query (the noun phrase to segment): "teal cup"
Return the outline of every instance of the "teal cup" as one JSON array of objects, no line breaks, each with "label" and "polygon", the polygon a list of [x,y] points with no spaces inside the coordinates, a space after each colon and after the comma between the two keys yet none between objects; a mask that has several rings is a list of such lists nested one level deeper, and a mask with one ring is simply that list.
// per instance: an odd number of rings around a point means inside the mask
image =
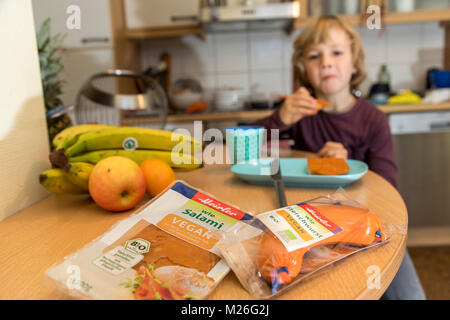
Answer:
[{"label": "teal cup", "polygon": [[231,127],[225,129],[226,137],[226,144],[228,152],[229,158],[234,164],[237,163],[242,162],[253,159],[257,159],[261,156],[262,145],[264,134],[264,127],[256,126],[240,126],[238,127]]}]

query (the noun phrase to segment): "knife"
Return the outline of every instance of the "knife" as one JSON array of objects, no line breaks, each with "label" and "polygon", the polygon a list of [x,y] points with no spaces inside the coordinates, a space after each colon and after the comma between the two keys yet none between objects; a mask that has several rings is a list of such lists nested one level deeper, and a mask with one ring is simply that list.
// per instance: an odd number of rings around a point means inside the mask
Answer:
[{"label": "knife", "polygon": [[281,172],[280,169],[279,160],[280,159],[276,158],[271,162],[270,175],[271,179],[274,181],[274,185],[276,193],[278,205],[279,208],[285,207],[287,206],[284,188],[284,184],[282,178]]}]

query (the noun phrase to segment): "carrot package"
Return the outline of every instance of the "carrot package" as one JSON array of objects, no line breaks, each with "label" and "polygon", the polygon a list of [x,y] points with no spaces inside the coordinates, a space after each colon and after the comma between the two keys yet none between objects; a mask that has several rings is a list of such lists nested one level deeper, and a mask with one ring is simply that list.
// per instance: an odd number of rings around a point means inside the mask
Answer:
[{"label": "carrot package", "polygon": [[[52,267],[47,274],[62,289],[71,295],[80,298],[103,299],[150,299],[173,300],[202,299],[208,296],[230,269],[222,257],[218,247],[223,241],[223,233],[239,229],[244,220],[250,220],[252,216],[236,208],[221,202],[211,196],[192,187],[181,181],[176,181],[161,194],[142,208],[135,214],[121,221],[102,236],[67,258],[63,262]],[[255,229],[242,230],[249,233],[241,237],[252,238],[260,232]]]},{"label": "carrot package", "polygon": [[[255,298],[269,298],[296,284],[321,269],[335,262],[359,251],[385,243],[389,240],[385,227],[379,217],[345,195],[344,190],[340,189],[333,194],[256,215],[254,219],[250,220],[239,229],[232,230],[224,236],[228,240],[220,245],[220,249],[225,259],[242,284]],[[254,229],[261,231],[253,238],[241,238],[240,234],[247,234]]]}]

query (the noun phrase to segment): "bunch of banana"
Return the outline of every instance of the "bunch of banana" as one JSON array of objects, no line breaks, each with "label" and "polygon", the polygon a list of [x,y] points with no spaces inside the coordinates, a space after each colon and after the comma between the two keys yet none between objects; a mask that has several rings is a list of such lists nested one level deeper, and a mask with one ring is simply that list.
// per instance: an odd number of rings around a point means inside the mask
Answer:
[{"label": "bunch of banana", "polygon": [[82,194],[86,194],[89,192],[88,187],[89,176],[94,166],[93,164],[81,162],[76,162],[74,163],[68,163],[65,169],[57,168],[52,168],[41,173],[39,177],[39,181],[42,186],[48,190],[54,193]]},{"label": "bunch of banana", "polygon": [[192,156],[185,154],[177,154],[166,151],[152,150],[131,150],[131,151],[116,149],[111,149],[109,150],[103,150],[93,151],[69,158],[69,161],[96,163],[105,158],[113,156],[122,156],[130,159],[134,161],[139,165],[147,159],[158,159],[167,163],[173,167],[186,168],[197,168],[200,164],[193,163],[194,159]]},{"label": "bunch of banana", "polygon": [[86,162],[94,164],[103,159],[112,156],[123,156],[131,159],[140,164],[145,160],[157,158],[163,160],[171,166],[177,168],[187,168],[191,169],[199,167],[201,163],[195,159],[194,154],[196,152],[201,151],[201,142],[189,136],[162,130],[143,128],[91,124],[68,127],[56,136],[52,143],[56,150],[50,154],[50,160],[55,167],[65,168],[68,163],[77,162]]},{"label": "bunch of banana", "polygon": [[84,188],[82,189],[88,191],[88,187],[89,177],[95,165],[90,163],[84,162],[73,162],[67,164],[64,170],[68,179],[74,184],[79,187]]},{"label": "bunch of banana", "polygon": [[85,124],[83,125],[71,126],[60,132],[53,138],[52,144],[55,149],[65,149],[69,146],[74,144],[79,135],[85,133],[113,127],[114,126],[95,124]]}]

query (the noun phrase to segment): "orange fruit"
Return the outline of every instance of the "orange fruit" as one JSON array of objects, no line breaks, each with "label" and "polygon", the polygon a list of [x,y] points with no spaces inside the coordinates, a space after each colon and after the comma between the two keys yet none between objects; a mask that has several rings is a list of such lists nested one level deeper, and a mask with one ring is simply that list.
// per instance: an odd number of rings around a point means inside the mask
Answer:
[{"label": "orange fruit", "polygon": [[150,159],[143,162],[140,166],[144,175],[146,183],[147,189],[147,193],[153,197],[157,195],[162,191],[169,185],[176,180],[176,175],[172,168],[165,162],[161,160],[157,159]]}]

